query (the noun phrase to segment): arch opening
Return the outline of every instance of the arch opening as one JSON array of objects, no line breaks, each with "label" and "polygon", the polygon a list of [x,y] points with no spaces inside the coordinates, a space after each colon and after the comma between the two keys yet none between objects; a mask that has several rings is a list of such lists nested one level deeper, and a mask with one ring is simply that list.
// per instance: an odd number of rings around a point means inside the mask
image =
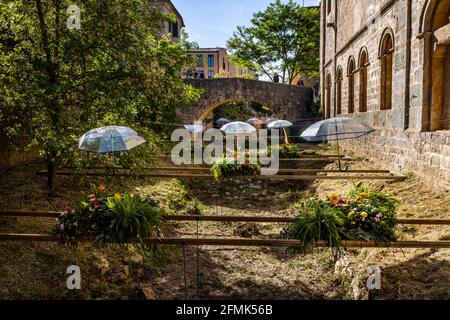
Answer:
[{"label": "arch opening", "polygon": [[261,118],[268,117],[273,115],[273,111],[262,103],[258,101],[247,99],[226,99],[211,105],[206,108],[198,119],[198,121],[207,124],[208,127],[217,127],[216,120],[221,118],[225,118],[231,121],[241,121],[245,122],[251,118],[256,117]]},{"label": "arch opening", "polygon": [[328,71],[326,79],[326,98],[325,109],[325,113],[324,115],[325,119],[329,119],[331,116],[331,98],[332,92],[331,94],[332,84],[331,75]]},{"label": "arch opening", "polygon": [[359,67],[360,85],[359,92],[360,90],[359,108],[359,112],[367,112],[367,90],[368,74],[368,70],[369,62],[367,50],[363,48],[360,54],[359,61]]},{"label": "arch opening", "polygon": [[381,110],[388,110],[392,109],[393,83],[393,67],[394,45],[394,41],[392,33],[388,30],[383,36],[381,40],[380,52],[381,68],[381,88],[380,92],[381,96],[380,107]]},{"label": "arch opening", "polygon": [[354,57],[350,57],[348,64],[348,84],[349,88],[348,89],[348,112],[349,114],[354,113],[354,106],[355,86],[354,75],[356,71],[355,70],[355,62],[353,58]]},{"label": "arch opening", "polygon": [[446,93],[450,92],[450,6],[450,0],[429,0],[424,7],[423,22],[422,27],[424,43],[424,101],[422,123],[422,129],[430,131],[445,130],[450,130],[450,97]]},{"label": "arch opening", "polygon": [[337,70],[336,89],[336,114],[340,115],[341,113],[342,115],[342,87],[343,75],[342,68],[339,66]]}]

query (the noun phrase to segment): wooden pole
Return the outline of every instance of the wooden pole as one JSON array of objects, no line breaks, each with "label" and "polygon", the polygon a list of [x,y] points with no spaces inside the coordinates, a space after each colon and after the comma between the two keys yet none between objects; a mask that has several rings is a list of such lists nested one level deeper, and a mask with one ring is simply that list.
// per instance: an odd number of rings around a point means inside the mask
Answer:
[{"label": "wooden pole", "polygon": [[[201,238],[146,238],[142,239],[131,239],[128,243],[143,243],[149,245],[186,245],[227,246],[250,247],[295,247],[299,248],[304,247],[303,242],[296,240],[274,239],[253,239]],[[386,243],[378,243],[374,241],[365,241],[343,240],[342,244],[344,248],[450,248],[450,241],[397,241]],[[55,236],[46,234],[26,234],[0,233],[0,241],[24,241],[51,242],[60,241],[61,239]],[[315,247],[328,247],[327,243],[323,241],[319,241],[311,245]],[[80,242],[90,242],[94,239],[87,237],[79,239]]]},{"label": "wooden pole", "polygon": [[[264,216],[222,216],[186,215],[169,215],[164,218],[168,221],[188,221],[211,222],[248,222],[271,223],[290,223],[294,221],[295,217]],[[50,218],[56,218],[64,212],[50,211],[24,211],[4,210],[0,212],[0,216],[19,217]],[[397,219],[399,224],[412,225],[450,225],[450,219],[417,219],[401,218]]]}]

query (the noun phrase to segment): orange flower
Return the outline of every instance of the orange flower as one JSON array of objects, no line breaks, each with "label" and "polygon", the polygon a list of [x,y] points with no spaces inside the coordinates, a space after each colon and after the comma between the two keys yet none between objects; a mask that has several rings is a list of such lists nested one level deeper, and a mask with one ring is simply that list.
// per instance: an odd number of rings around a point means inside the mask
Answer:
[{"label": "orange flower", "polygon": [[340,200],[340,197],[338,195],[334,194],[333,194],[329,196],[330,203],[334,205],[335,205],[339,204]]},{"label": "orange flower", "polygon": [[100,192],[104,192],[106,189],[107,188],[103,185],[99,185],[97,188],[98,191]]}]

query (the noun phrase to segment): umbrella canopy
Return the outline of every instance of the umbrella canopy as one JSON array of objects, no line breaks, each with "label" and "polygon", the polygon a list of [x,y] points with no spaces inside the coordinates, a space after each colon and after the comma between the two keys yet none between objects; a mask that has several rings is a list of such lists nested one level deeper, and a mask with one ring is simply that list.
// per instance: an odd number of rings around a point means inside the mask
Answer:
[{"label": "umbrella canopy", "polygon": [[220,124],[227,124],[231,122],[231,121],[225,118],[219,118],[219,119],[215,121],[215,123]]},{"label": "umbrella canopy", "polygon": [[241,134],[252,133],[256,132],[256,128],[251,125],[247,123],[243,122],[232,122],[223,126],[220,130],[226,133],[237,134]]},{"label": "umbrella canopy", "polygon": [[130,150],[146,142],[146,140],[141,137],[133,130],[131,128],[119,126],[107,126],[93,129],[83,135],[78,142],[78,147],[80,150],[98,153],[110,153],[126,151]]},{"label": "umbrella canopy", "polygon": [[265,125],[266,124],[268,124],[274,121],[280,120],[277,118],[272,118],[270,117],[264,120]]},{"label": "umbrella canopy", "polygon": [[302,138],[310,142],[318,142],[340,140],[358,138],[374,131],[372,127],[360,120],[355,118],[341,117],[324,120],[316,123],[307,128],[301,135]]},{"label": "umbrella canopy", "polygon": [[188,131],[192,133],[202,133],[205,128],[205,126],[203,125],[184,125],[184,128]]},{"label": "umbrella canopy", "polygon": [[265,123],[260,119],[255,117],[256,118],[252,118],[246,121],[249,125],[250,124],[254,126],[259,126]]},{"label": "umbrella canopy", "polygon": [[286,120],[277,120],[270,122],[267,126],[268,128],[273,129],[278,129],[285,128],[293,126],[293,123],[290,122]]}]

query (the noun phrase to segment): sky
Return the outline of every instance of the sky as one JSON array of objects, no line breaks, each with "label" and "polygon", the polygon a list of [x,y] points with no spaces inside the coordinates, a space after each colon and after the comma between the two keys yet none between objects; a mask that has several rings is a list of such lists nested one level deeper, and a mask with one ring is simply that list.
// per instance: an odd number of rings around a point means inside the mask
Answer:
[{"label": "sky", "polygon": [[[226,42],[232,35],[238,25],[244,25],[249,26],[253,13],[264,10],[274,0],[171,0],[183,17],[186,27],[185,29],[189,35],[189,40],[197,42],[200,47],[226,47]],[[297,0],[298,3],[306,6],[319,5],[320,0]]]}]

